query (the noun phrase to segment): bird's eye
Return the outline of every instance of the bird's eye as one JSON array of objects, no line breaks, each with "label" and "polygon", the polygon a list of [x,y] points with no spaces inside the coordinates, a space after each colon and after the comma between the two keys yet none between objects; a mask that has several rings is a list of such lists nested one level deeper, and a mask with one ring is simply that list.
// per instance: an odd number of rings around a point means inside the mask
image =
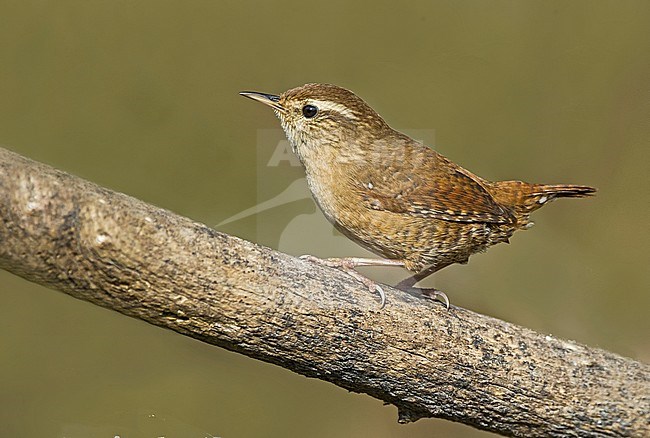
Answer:
[{"label": "bird's eye", "polygon": [[302,112],[305,118],[313,118],[318,113],[318,109],[316,106],[312,105],[306,105],[302,107]]}]

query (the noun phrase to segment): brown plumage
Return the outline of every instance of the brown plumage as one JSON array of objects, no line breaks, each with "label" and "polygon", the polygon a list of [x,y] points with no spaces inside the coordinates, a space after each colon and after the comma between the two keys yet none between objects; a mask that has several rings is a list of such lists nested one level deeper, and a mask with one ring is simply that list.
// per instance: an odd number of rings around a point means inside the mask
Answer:
[{"label": "brown plumage", "polygon": [[584,197],[592,194],[597,190],[589,186],[531,184],[518,181],[489,182],[457,165],[428,147],[393,129],[365,102],[350,91],[333,85],[308,84],[287,91],[279,96],[250,92],[241,93],[273,107],[293,147],[305,169],[309,186],[315,200],[329,221],[349,238],[382,257],[397,261],[411,271],[419,272],[430,266],[443,267],[453,263],[465,263],[471,254],[482,251],[497,243],[504,242],[517,230],[528,227],[530,213],[558,197]]}]

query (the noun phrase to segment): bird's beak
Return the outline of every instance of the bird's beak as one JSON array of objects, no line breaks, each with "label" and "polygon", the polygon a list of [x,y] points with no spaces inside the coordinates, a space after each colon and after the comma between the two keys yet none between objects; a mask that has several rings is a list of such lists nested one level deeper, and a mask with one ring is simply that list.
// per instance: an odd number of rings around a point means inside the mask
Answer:
[{"label": "bird's beak", "polygon": [[280,97],[276,95],[254,92],[244,91],[239,93],[241,95],[262,103],[273,108],[278,111],[283,112],[286,110],[279,102]]}]

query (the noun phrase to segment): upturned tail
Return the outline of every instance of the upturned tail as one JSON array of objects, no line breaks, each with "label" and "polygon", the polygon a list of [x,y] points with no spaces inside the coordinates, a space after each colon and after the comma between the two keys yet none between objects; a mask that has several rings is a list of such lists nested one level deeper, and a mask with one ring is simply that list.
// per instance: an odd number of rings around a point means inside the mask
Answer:
[{"label": "upturned tail", "polygon": [[531,184],[519,181],[500,181],[493,184],[492,194],[499,203],[510,207],[514,211],[519,226],[525,227],[528,223],[528,218],[529,214],[551,201],[560,198],[578,198],[587,197],[593,195],[598,190],[589,186],[556,184],[558,185]]}]

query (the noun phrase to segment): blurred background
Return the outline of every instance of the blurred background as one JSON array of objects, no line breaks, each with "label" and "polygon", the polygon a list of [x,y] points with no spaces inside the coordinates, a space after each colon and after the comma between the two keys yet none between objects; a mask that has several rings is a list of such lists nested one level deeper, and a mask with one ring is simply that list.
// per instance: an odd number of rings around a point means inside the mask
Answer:
[{"label": "blurred background", "polygon": [[[413,130],[438,151],[485,178],[594,185],[600,190],[594,199],[559,201],[533,215],[537,226],[470,260],[469,265],[448,267],[434,281],[459,306],[646,362],[650,361],[650,276],[648,266],[650,202],[650,3],[646,1],[497,1],[418,1],[399,6],[393,1],[375,1],[372,6],[341,1],[303,3],[212,0],[58,1],[0,0],[0,144],[21,154],[213,226],[284,192],[301,177],[301,170],[286,161],[269,167],[269,155],[283,138],[272,111],[236,95],[241,89],[277,93],[307,82],[331,82],[356,91],[396,129]],[[16,437],[225,437],[270,436],[477,437],[491,434],[441,420],[428,419],[398,426],[396,409],[379,401],[166,331],[44,288],[2,271],[0,275],[0,435]],[[364,252],[331,232],[309,198],[297,199],[216,228],[294,254],[356,255]],[[406,276],[404,270],[367,270],[374,279],[394,283]]]}]

